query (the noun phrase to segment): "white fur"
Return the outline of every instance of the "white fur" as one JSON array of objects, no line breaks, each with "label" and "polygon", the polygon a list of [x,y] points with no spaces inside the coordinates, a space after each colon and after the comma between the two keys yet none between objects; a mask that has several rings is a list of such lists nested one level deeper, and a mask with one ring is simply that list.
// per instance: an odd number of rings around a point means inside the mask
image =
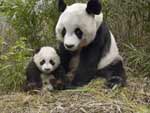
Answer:
[{"label": "white fur", "polygon": [[66,45],[74,45],[74,47],[69,49],[71,50],[72,51],[73,51],[77,48],[80,43],[80,41],[76,36],[75,34],[66,34],[64,38],[64,45],[67,50],[68,48],[67,49]]},{"label": "white fur", "polygon": [[[53,71],[58,67],[60,63],[60,59],[54,48],[50,47],[42,47],[38,53],[34,55],[33,59],[35,63],[39,69],[40,70],[43,72],[48,73],[49,73]],[[50,59],[52,59],[55,63],[55,65],[50,64]],[[46,62],[42,65],[40,65],[40,62],[44,59]],[[45,67],[46,68],[50,69],[50,71],[48,72],[45,71]]]},{"label": "white fur", "polygon": [[104,68],[105,67],[114,61],[114,60],[119,59],[121,60],[122,58],[119,54],[118,48],[116,42],[112,33],[110,31],[111,37],[111,44],[109,52],[106,54],[107,55],[103,57],[99,63],[97,68],[100,69]]},{"label": "white fur", "polygon": [[[73,51],[79,48],[81,42],[75,34],[74,32],[76,28],[80,28],[81,29],[83,33],[83,37],[81,38],[86,42],[86,46],[87,45],[94,40],[98,26],[102,23],[103,17],[102,12],[101,14],[96,16],[87,14],[86,10],[87,4],[79,3],[75,3],[75,4],[68,6],[67,7],[65,11],[60,15],[58,22],[56,26],[56,33],[57,39],[64,43],[65,44],[71,45],[72,43],[74,46],[75,47],[71,50]],[[66,31],[66,33],[65,37],[62,37],[61,33],[64,27],[65,27]],[[66,49],[68,49],[67,47]]]},{"label": "white fur", "polygon": [[[45,91],[52,91],[54,89],[52,85],[49,80],[50,80],[50,77],[54,75],[49,75],[41,74],[42,82],[43,82],[43,86],[42,90]],[[46,83],[46,84],[45,85],[45,83]]]},{"label": "white fur", "polygon": [[103,14],[102,11],[99,15],[95,15],[96,24],[97,30],[103,21]]}]

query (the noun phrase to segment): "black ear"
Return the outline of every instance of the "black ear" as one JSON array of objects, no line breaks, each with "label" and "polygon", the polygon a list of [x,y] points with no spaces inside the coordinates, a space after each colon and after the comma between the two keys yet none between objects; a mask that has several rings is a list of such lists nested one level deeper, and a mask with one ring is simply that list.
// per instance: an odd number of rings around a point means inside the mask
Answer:
[{"label": "black ear", "polygon": [[100,14],[102,7],[100,2],[98,1],[100,0],[89,0],[88,4],[87,2],[87,6],[86,10],[88,14],[96,14],[96,15]]},{"label": "black ear", "polygon": [[37,48],[36,50],[35,48],[34,54],[37,54],[40,50],[42,48]]},{"label": "black ear", "polygon": [[58,0],[58,8],[60,12],[62,12],[66,9],[66,5],[64,1],[65,0]]}]

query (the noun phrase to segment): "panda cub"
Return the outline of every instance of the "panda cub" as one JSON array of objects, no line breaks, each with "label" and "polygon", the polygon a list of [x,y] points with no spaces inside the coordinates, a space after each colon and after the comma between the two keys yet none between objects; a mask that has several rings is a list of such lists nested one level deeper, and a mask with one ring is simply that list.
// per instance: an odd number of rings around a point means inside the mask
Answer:
[{"label": "panda cub", "polygon": [[68,80],[72,86],[81,86],[88,83],[89,81],[98,76],[105,77],[107,82],[106,83],[107,86],[111,88],[116,85],[119,85],[124,86],[126,82],[125,70],[124,69],[122,57],[120,56],[118,48],[114,37],[112,33],[107,26],[103,20],[103,16],[101,3],[97,0],[90,0],[86,3],[75,3],[71,5],[67,6],[64,1],[65,0],[58,0],[58,7],[61,14],[56,25],[56,30],[55,28],[57,38],[60,42],[61,60],[67,74],[66,77],[67,75]]},{"label": "panda cub", "polygon": [[60,58],[55,49],[51,47],[45,46],[46,47],[41,47],[41,48],[36,50],[33,57],[31,61],[28,65],[26,71],[26,78],[27,76],[26,83],[24,89],[26,91],[32,90],[35,89],[54,90],[52,89],[63,89],[64,87],[63,77],[64,73],[63,69],[60,64]]}]

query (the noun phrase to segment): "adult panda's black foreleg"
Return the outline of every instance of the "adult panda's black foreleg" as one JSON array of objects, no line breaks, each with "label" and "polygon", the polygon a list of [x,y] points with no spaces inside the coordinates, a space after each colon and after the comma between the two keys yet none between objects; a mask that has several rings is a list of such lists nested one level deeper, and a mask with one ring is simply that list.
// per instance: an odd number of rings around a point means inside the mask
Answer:
[{"label": "adult panda's black foreleg", "polygon": [[101,75],[106,78],[106,85],[110,88],[112,88],[116,85],[125,86],[126,82],[126,79],[125,70],[123,66],[123,62],[120,60],[114,60],[111,64],[98,71],[98,74]]}]

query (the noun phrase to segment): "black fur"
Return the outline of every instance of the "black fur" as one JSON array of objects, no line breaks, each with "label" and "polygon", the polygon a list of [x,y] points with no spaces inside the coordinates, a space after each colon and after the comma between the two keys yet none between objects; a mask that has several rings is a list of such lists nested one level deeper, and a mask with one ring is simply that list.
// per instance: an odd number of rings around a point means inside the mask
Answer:
[{"label": "black fur", "polygon": [[60,56],[61,62],[62,65],[65,71],[66,74],[69,70],[69,63],[71,59],[74,55],[75,54],[77,53],[75,52],[73,52],[66,50],[63,43],[60,43],[58,52]]},{"label": "black fur", "polygon": [[60,12],[62,12],[66,9],[66,5],[64,1],[65,0],[58,0],[58,7]]},{"label": "black fur", "polygon": [[[110,34],[108,29],[106,25],[104,24],[106,23],[102,23],[102,24],[98,30],[94,41],[89,45],[81,50],[80,57],[80,63],[76,72],[75,78],[73,82],[73,85],[78,85],[78,82],[79,84],[80,85],[87,83],[96,76],[97,68],[97,66],[100,60],[105,54],[106,53],[109,51],[110,45]],[[79,81],[81,82],[79,83],[78,81]]]},{"label": "black fur", "polygon": [[39,89],[42,88],[42,80],[40,74],[41,76],[41,71],[38,69],[36,65],[33,61],[33,59],[28,65],[26,71],[26,82],[24,86],[24,90],[26,91],[35,89]]},{"label": "black fur", "polygon": [[40,51],[41,47],[36,49],[35,48],[34,54],[36,54]]},{"label": "black fur", "polygon": [[116,84],[120,84],[122,86],[126,85],[126,80],[125,71],[123,67],[123,64],[121,60],[118,60],[111,63],[111,64],[102,69],[98,71],[97,75],[99,75],[106,78],[107,82],[106,85],[111,88]]},{"label": "black fur", "polygon": [[[58,65],[60,66],[54,71],[52,73],[56,79],[55,82],[55,84],[52,84],[54,88],[54,89],[59,90],[65,89],[65,82],[64,84],[65,80],[65,71],[62,65]],[[58,82],[59,81],[61,82]]]},{"label": "black fur", "polygon": [[96,15],[100,14],[102,7],[101,6],[101,2],[100,4],[99,0],[89,0],[89,2],[88,2],[86,10],[88,14],[96,14]]},{"label": "black fur", "polygon": [[[109,52],[111,40],[110,34],[109,30],[104,22],[103,22],[99,28],[98,30],[94,41],[86,47],[82,48],[81,52],[80,53],[80,62],[78,67],[75,73],[75,77],[73,81],[72,80],[72,85],[75,86],[81,86],[88,83],[91,80],[96,77],[97,73],[98,72],[99,72],[98,75],[101,73],[101,70],[97,70],[97,66],[99,62],[102,58],[104,56]],[[111,85],[111,82],[115,84],[117,82],[115,82],[111,79],[114,79],[114,76],[119,79],[124,80],[125,76],[121,71],[124,71],[123,66],[124,65],[119,64],[115,64],[117,65],[114,65],[111,71],[108,71],[111,73],[110,76],[105,75],[108,81]],[[75,53],[76,52],[70,52],[66,50],[63,46],[63,44],[61,44],[60,47],[61,52],[60,57],[61,55],[62,66],[63,64],[66,71],[66,72],[70,71],[68,69],[68,65],[72,57]],[[116,71],[117,68],[119,70],[117,71]],[[109,70],[109,69],[110,68],[106,69]],[[114,73],[115,71],[117,72],[115,73]],[[120,72],[118,72],[119,71],[120,69]],[[121,80],[120,82],[122,82]]]}]

